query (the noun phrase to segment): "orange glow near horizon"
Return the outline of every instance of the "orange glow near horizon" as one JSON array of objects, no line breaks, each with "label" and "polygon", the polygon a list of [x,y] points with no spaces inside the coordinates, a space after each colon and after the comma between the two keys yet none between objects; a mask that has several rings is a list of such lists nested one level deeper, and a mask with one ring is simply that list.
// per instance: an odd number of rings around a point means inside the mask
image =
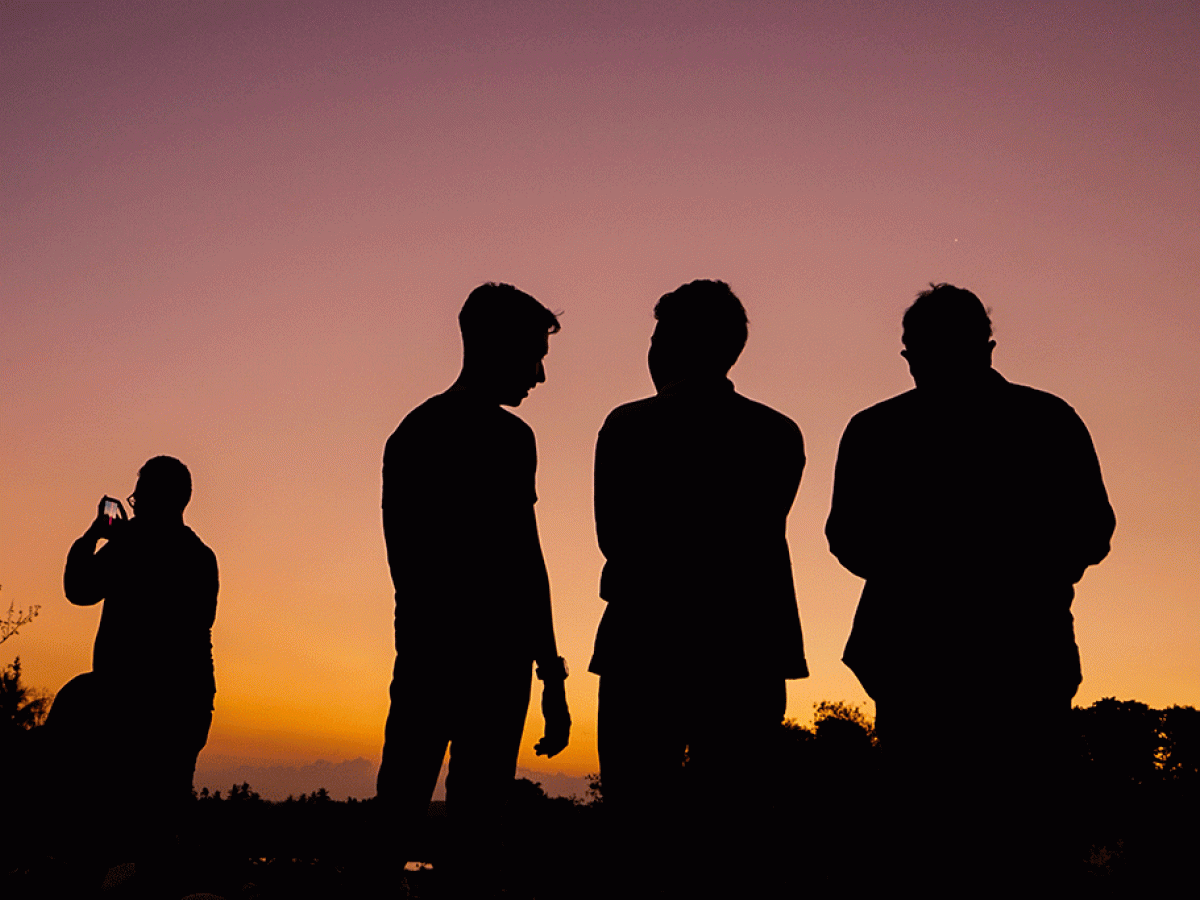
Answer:
[{"label": "orange glow near horizon", "polygon": [[898,349],[901,311],[931,279],[972,288],[994,312],[999,372],[1067,399],[1091,429],[1118,521],[1111,557],[1085,575],[1074,607],[1085,675],[1077,703],[1108,697],[1200,706],[1200,473],[1200,238],[1194,219],[1200,204],[1200,74],[1193,63],[1200,22],[1190,4],[1029,3],[982,16],[941,2],[882,9],[855,6],[620,4],[590,11],[540,3],[481,5],[470,18],[434,3],[177,5],[8,4],[0,37],[6,119],[0,233],[5,502],[0,524],[0,603],[42,607],[39,617],[3,646],[2,664],[20,655],[27,683],[53,691],[89,666],[99,609],[72,608],[62,596],[62,562],[104,493],[126,497],[144,460],[165,452],[189,464],[196,486],[186,520],[219,556],[222,583],[214,640],[219,692],[209,754],[268,759],[379,759],[393,655],[392,602],[379,511],[383,443],[407,411],[454,381],[460,353],[455,314],[469,291],[484,280],[510,281],[564,314],[546,361],[547,378],[516,411],[538,435],[538,515],[574,722],[572,747],[552,761],[532,756],[542,723],[534,691],[520,763],[538,772],[595,772],[596,678],[585,671],[602,605],[591,509],[591,464],[596,433],[610,408],[652,392],[645,362],[656,298],[694,277],[726,279],[749,309],[751,341],[731,375],[740,392],[789,414],[803,429],[809,459],[788,532],[812,678],[789,684],[789,715],[807,721],[816,700],[870,704],[840,658],[861,585],[828,554],[823,535],[838,439],[853,413],[912,385]]}]

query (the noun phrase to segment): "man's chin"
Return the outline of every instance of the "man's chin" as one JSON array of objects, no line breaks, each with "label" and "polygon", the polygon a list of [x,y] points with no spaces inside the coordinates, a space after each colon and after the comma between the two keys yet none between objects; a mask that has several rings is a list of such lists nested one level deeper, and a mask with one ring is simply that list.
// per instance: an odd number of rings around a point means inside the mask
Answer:
[{"label": "man's chin", "polygon": [[504,405],[512,407],[519,407],[528,396],[530,392],[526,391],[519,394],[516,394],[500,400],[501,405]]}]

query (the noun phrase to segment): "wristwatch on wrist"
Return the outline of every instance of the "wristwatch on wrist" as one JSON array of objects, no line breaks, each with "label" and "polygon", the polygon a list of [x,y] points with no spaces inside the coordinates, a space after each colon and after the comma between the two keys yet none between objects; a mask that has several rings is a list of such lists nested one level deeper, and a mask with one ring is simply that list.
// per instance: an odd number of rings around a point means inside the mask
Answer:
[{"label": "wristwatch on wrist", "polygon": [[565,680],[568,675],[568,670],[566,662],[564,658],[559,655],[554,661],[544,668],[539,665],[535,670],[537,679],[542,681],[551,680]]}]

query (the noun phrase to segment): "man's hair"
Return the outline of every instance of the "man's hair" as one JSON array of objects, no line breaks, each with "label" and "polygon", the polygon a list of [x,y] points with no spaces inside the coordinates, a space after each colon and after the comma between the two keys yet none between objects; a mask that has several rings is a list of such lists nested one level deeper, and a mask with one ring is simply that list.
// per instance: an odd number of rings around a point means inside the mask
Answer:
[{"label": "man's hair", "polygon": [[986,344],[992,337],[992,324],[988,312],[974,292],[946,283],[931,283],[929,289],[919,293],[914,303],[905,311],[902,321],[902,343],[907,347],[917,346],[928,347],[966,346]]},{"label": "man's hair", "polygon": [[192,483],[189,470],[180,460],[169,456],[157,456],[147,461],[138,472],[140,492],[152,494],[156,502],[166,509],[183,511],[186,507],[192,494]]},{"label": "man's hair", "polygon": [[713,280],[695,280],[663,295],[654,308],[655,319],[676,333],[680,338],[727,371],[737,360],[745,346],[748,336],[748,319],[744,306],[726,282]]},{"label": "man's hair", "polygon": [[557,315],[531,296],[509,284],[489,282],[474,289],[467,298],[459,314],[459,324],[465,348],[482,347],[501,347],[526,342],[533,338],[540,338],[559,332],[560,326]]}]

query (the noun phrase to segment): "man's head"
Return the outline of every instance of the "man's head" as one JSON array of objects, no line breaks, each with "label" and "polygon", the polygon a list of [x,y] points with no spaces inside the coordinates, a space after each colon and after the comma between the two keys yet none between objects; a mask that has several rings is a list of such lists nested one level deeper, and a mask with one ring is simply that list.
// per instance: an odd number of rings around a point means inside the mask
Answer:
[{"label": "man's head", "polygon": [[472,291],[460,311],[459,322],[464,348],[464,373],[469,373],[472,381],[495,395],[499,403],[511,406],[518,406],[534,387],[545,380],[543,360],[548,351],[548,337],[561,329],[557,316],[534,298],[511,285],[488,282]]},{"label": "man's head", "polygon": [[657,321],[649,354],[649,366],[655,386],[660,390],[673,383],[697,377],[721,377],[728,373],[744,348],[748,335],[748,319],[742,303],[724,281],[696,280],[662,296],[653,310]]},{"label": "man's head", "polygon": [[902,320],[904,349],[902,354],[908,362],[911,373],[918,387],[951,388],[977,377],[990,368],[995,343],[992,339],[992,325],[987,311],[977,296],[967,290],[945,283],[939,283],[918,294],[916,301],[907,309]]},{"label": "man's head", "polygon": [[139,470],[137,484],[133,496],[135,515],[144,519],[179,519],[191,498],[192,486],[190,472],[182,462],[175,458],[167,456],[157,456],[147,461]]}]

